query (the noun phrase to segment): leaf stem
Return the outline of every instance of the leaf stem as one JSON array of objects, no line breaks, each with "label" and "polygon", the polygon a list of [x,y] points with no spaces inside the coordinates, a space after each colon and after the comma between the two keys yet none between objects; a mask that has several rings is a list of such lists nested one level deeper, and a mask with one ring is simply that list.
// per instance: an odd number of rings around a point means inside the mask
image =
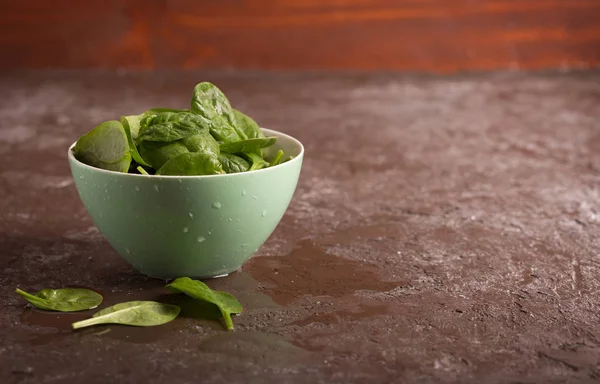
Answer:
[{"label": "leaf stem", "polygon": [[17,293],[24,297],[28,299],[37,300],[35,301],[40,300],[40,298],[36,296],[30,294],[18,288],[16,288],[16,293]]},{"label": "leaf stem", "polygon": [[284,155],[284,154],[283,150],[279,149],[275,157],[271,162],[270,165],[271,167],[280,164],[281,161]]},{"label": "leaf stem", "polygon": [[221,310],[227,330],[230,331],[234,330],[234,325],[230,314],[222,310]]},{"label": "leaf stem", "polygon": [[73,329],[77,329],[93,325],[97,324],[99,319],[97,316],[96,318],[92,317],[92,318],[76,322],[72,324],[72,327]]},{"label": "leaf stem", "polygon": [[149,175],[145,169],[141,166],[138,166],[137,169],[141,174],[145,175]]}]

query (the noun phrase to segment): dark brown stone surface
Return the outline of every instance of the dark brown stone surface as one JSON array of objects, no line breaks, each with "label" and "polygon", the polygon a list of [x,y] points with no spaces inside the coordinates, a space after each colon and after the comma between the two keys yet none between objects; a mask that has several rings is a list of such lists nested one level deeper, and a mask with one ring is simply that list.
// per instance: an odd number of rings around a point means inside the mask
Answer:
[{"label": "dark brown stone surface", "polygon": [[[153,74],[65,72],[61,73],[4,73],[0,78],[0,383],[194,383],[425,382],[510,383],[589,382],[600,379],[600,258],[600,76],[596,73],[564,74],[496,74],[446,78],[371,74],[255,74],[175,73]],[[253,115],[262,125],[294,135],[306,144],[306,159],[298,189],[286,215],[270,239],[241,271],[207,284],[236,294],[247,310],[235,319],[237,330],[227,334],[216,320],[200,319],[188,301],[181,302],[184,314],[169,325],[147,328],[104,326],[70,332],[70,323],[89,314],[46,314],[28,308],[13,288],[35,291],[43,287],[86,286],[104,293],[106,305],[130,299],[164,299],[163,283],[138,274],[107,245],[91,222],[77,196],[65,156],[69,144],[100,121],[152,107],[187,105],[192,86],[199,80],[211,80],[224,89],[235,105]]]}]

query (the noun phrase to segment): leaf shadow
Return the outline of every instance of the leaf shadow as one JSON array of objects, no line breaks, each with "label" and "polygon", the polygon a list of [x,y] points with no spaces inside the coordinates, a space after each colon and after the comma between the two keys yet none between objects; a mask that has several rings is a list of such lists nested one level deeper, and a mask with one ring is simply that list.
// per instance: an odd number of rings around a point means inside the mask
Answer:
[{"label": "leaf shadow", "polygon": [[222,323],[222,315],[219,309],[215,304],[192,298],[183,294],[173,293],[171,294],[165,294],[160,296],[157,301],[169,304],[177,305],[181,308],[180,317],[209,320]]}]

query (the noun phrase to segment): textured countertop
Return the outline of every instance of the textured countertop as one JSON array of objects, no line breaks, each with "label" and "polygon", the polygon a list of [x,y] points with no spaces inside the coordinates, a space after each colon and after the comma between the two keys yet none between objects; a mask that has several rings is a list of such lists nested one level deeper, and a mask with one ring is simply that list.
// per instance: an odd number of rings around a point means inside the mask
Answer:
[{"label": "textured countertop", "polygon": [[[600,74],[496,74],[453,77],[404,76],[387,74],[139,73],[38,72],[0,74],[0,383],[80,383],[124,382],[216,383],[403,382],[580,382],[600,379],[600,240]],[[31,309],[14,292],[15,286],[32,292],[44,287],[83,286],[101,290],[107,304],[134,299],[154,299],[162,294],[163,282],[139,275],[111,249],[87,216],[74,188],[66,158],[67,147],[98,122],[157,106],[176,107],[188,105],[194,83],[204,80],[215,82],[229,96],[233,104],[253,116],[261,125],[291,134],[306,144],[306,156],[300,183],[286,215],[269,240],[239,272],[207,282],[211,287],[231,291],[247,309],[235,318],[236,332],[225,332],[219,323],[186,316],[160,327],[140,328],[105,326],[70,332],[70,323],[89,314],[45,314]]]}]

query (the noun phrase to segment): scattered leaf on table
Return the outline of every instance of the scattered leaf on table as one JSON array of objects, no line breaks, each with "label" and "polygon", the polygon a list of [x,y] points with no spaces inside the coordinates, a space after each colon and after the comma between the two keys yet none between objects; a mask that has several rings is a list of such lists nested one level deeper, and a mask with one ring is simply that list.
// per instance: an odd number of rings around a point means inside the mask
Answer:
[{"label": "scattered leaf on table", "polygon": [[99,324],[118,324],[136,326],[153,326],[165,324],[173,320],[178,316],[180,309],[178,306],[151,301],[132,301],[117,304],[101,310],[94,314],[92,318],[73,323],[71,328],[76,329]]},{"label": "scattered leaf on table", "polygon": [[28,293],[17,288],[16,292],[25,298],[33,305],[38,308],[51,311],[66,312],[70,312],[81,311],[91,309],[96,307],[102,303],[103,297],[98,293],[88,289],[80,288],[44,289],[41,290],[34,295]]},{"label": "scattered leaf on table", "polygon": [[179,277],[169,284],[166,287],[175,292],[183,293],[194,298],[215,304],[222,313],[227,330],[234,330],[233,320],[232,322],[231,314],[237,314],[242,312],[243,308],[237,299],[227,292],[217,291],[212,290],[205,284],[198,280],[193,280],[188,277]]}]

